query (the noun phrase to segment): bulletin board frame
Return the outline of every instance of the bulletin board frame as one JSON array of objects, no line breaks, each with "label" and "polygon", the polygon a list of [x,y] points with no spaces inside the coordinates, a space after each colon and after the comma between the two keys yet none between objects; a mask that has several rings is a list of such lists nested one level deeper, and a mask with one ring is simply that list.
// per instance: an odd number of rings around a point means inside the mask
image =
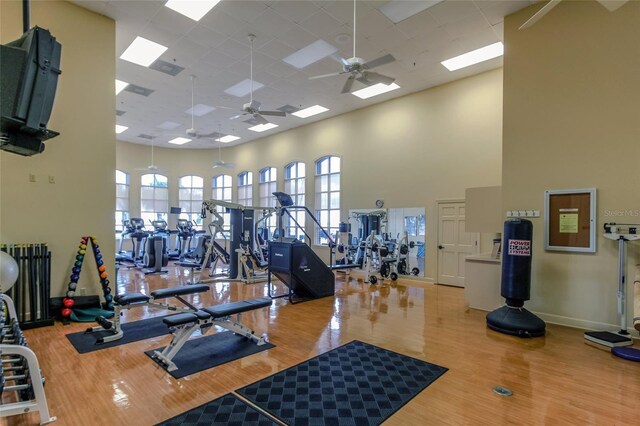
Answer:
[{"label": "bulletin board frame", "polygon": [[585,189],[546,190],[544,202],[544,249],[551,251],[596,253],[596,188],[587,188]]}]

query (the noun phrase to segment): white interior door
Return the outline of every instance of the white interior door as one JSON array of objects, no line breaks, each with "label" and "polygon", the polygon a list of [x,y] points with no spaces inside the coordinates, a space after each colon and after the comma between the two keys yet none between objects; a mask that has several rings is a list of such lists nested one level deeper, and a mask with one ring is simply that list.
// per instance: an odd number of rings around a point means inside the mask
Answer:
[{"label": "white interior door", "polygon": [[465,257],[477,253],[478,234],[465,231],[465,202],[448,202],[438,204],[438,283],[443,284],[464,287],[465,283]]}]

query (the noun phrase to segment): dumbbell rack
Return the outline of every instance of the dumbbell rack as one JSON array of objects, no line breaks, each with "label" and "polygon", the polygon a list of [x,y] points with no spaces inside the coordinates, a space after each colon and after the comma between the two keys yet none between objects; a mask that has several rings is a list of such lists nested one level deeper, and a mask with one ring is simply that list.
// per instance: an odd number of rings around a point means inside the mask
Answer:
[{"label": "dumbbell rack", "polygon": [[[40,424],[47,424],[55,421],[56,417],[50,416],[44,390],[44,379],[41,375],[38,359],[34,352],[29,348],[18,323],[15,307],[12,300],[9,296],[0,293],[0,417],[7,417],[37,411],[40,416]],[[8,393],[15,393],[7,400],[14,400],[18,402],[2,403]],[[8,315],[5,315],[5,307]]]}]

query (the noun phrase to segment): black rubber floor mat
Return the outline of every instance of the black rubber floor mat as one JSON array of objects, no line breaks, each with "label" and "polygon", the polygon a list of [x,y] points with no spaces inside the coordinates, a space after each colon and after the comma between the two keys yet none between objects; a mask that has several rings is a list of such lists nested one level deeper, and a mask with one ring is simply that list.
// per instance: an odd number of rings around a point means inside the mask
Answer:
[{"label": "black rubber floor mat", "polygon": [[377,425],[381,423],[446,372],[446,368],[358,341],[354,341],[240,389],[236,392],[272,415],[290,425]]},{"label": "black rubber floor mat", "polygon": [[[228,332],[220,332],[187,341],[178,353],[173,359],[173,361],[179,369],[169,372],[174,378],[179,379],[192,374],[250,355],[275,347],[275,345],[269,343],[259,346],[252,341],[246,338],[227,331]],[[151,358],[155,350],[161,352],[163,348],[158,348],[144,353]]]},{"label": "black rubber floor mat", "polygon": [[227,394],[217,399],[190,410],[160,423],[156,426],[205,426],[218,425],[241,426],[270,426],[278,425],[266,416],[245,403],[232,394]]}]

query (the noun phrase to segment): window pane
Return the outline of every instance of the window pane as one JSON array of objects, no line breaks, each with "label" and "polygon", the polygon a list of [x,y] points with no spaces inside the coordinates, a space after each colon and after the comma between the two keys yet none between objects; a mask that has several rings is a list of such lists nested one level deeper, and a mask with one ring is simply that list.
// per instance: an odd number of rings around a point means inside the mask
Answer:
[{"label": "window pane", "polygon": [[152,212],[154,209],[154,204],[153,200],[142,200],[141,203],[141,211],[144,212]]},{"label": "window pane", "polygon": [[224,186],[231,186],[232,184],[232,177],[229,175],[224,175],[223,178],[224,178],[223,181]]},{"label": "window pane", "polygon": [[141,176],[141,185],[149,186],[153,186],[154,185],[154,181],[153,174],[146,174]]},{"label": "window pane", "polygon": [[[201,201],[192,201],[191,203],[191,207],[190,211],[193,212],[199,212],[201,211],[202,203]],[[198,214],[199,216],[199,213]]]},{"label": "window pane", "polygon": [[116,210],[123,211],[124,211],[128,210],[128,200],[126,199],[120,198],[116,198]]},{"label": "window pane", "polygon": [[190,208],[190,202],[188,201],[180,201],[179,204],[180,209],[181,207],[181,211],[186,213],[191,211]]},{"label": "window pane", "polygon": [[116,187],[116,197],[128,197],[128,185],[122,184],[117,184]]},{"label": "window pane", "polygon": [[142,218],[145,224],[150,222],[151,221],[155,220],[156,216],[154,213],[146,213],[146,212],[141,214],[141,218]]},{"label": "window pane", "polygon": [[116,183],[121,184],[128,184],[128,174],[118,170],[116,170]]},{"label": "window pane", "polygon": [[322,227],[326,227],[328,224],[328,211],[324,210],[326,211],[319,211],[318,216],[319,221]]},{"label": "window pane", "polygon": [[329,200],[328,193],[324,193],[320,194],[320,208],[323,209],[328,209],[329,207]]},{"label": "window pane", "polygon": [[320,162],[319,169],[320,174],[327,174],[329,171],[329,159],[327,158],[328,159],[324,159]]},{"label": "window pane", "polygon": [[334,192],[330,193],[330,208],[333,209],[339,209],[340,207],[340,193],[338,192]]},{"label": "window pane", "polygon": [[330,190],[332,191],[336,191],[340,189],[340,174],[331,174],[330,177]]},{"label": "window pane", "polygon": [[203,198],[203,189],[201,188],[196,188],[192,189],[192,199],[197,200],[202,200]]},{"label": "window pane", "polygon": [[232,198],[232,192],[231,188],[225,188],[223,194],[223,200],[225,200],[230,201]]},{"label": "window pane", "polygon": [[296,181],[286,180],[284,186],[284,192],[290,194],[291,194],[295,191],[292,190],[292,186],[294,186]]},{"label": "window pane", "polygon": [[182,188],[187,188],[192,186],[191,183],[191,176],[184,176],[179,179],[179,187]]},{"label": "window pane", "polygon": [[331,210],[329,216],[329,218],[331,226],[337,226],[340,221],[340,210]]},{"label": "window pane", "polygon": [[305,179],[303,178],[297,180],[297,191],[295,191],[299,194],[303,194],[305,191]]},{"label": "window pane", "polygon": [[156,188],[155,193],[155,198],[159,200],[168,200],[168,188]]},{"label": "window pane", "polygon": [[167,187],[168,185],[168,178],[165,176],[156,174],[155,177],[155,182],[156,186]]},{"label": "window pane", "polygon": [[187,200],[191,198],[191,189],[179,189],[179,195],[178,193],[179,200]]},{"label": "window pane", "polygon": [[158,212],[165,212],[168,210],[166,201],[156,201],[155,204],[155,211]]},{"label": "window pane", "polygon": [[330,172],[333,173],[339,173],[340,171],[340,158],[338,157],[331,157],[331,168]]},{"label": "window pane", "polygon": [[305,204],[305,196],[303,195],[298,195],[295,201],[296,205],[300,206],[304,206]]},{"label": "window pane", "polygon": [[329,176],[321,176],[320,179],[321,182],[320,189],[321,192],[325,192],[328,191],[329,187],[328,186],[328,182]]},{"label": "window pane", "polygon": [[154,188],[149,186],[142,186],[141,189],[141,199],[150,199],[154,198]]},{"label": "window pane", "polygon": [[305,177],[305,163],[300,162],[298,163],[297,164],[297,177]]},{"label": "window pane", "polygon": [[203,178],[202,178],[198,176],[192,176],[192,187],[203,187],[204,183],[203,182]]}]

